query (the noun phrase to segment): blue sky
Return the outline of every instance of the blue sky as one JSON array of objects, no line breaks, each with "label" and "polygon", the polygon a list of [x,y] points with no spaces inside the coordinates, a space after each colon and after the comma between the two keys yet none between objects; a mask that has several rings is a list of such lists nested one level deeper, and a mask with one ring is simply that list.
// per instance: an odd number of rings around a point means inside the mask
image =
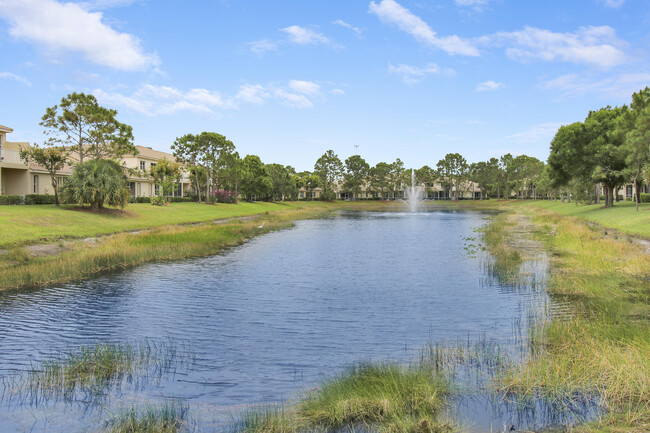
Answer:
[{"label": "blue sky", "polygon": [[408,168],[434,164],[448,152],[459,152],[472,162],[508,153],[531,155],[546,160],[550,140],[560,125],[584,119],[589,110],[628,103],[633,92],[650,85],[650,5],[647,0],[373,0],[228,0],[214,1],[128,0],[91,0],[83,2],[48,0],[0,0],[0,123],[15,129],[9,140],[42,142],[40,118],[46,109],[74,90],[95,94],[102,105],[119,110],[118,119],[133,126],[136,144],[166,151],[177,136],[213,130],[231,138],[241,155],[256,154],[265,162],[289,164],[300,170],[311,169],[317,158],[331,148],[343,159],[359,152],[370,164],[402,158]]}]

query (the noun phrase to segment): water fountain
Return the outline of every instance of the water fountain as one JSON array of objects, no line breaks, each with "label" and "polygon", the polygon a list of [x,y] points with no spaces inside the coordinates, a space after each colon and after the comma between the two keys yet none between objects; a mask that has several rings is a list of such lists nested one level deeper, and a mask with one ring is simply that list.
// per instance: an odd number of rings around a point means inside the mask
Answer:
[{"label": "water fountain", "polygon": [[424,198],[424,191],[422,187],[416,185],[415,173],[413,169],[411,169],[411,183],[410,187],[406,189],[405,194],[405,202],[409,208],[410,212],[416,212],[418,209],[418,207]]}]

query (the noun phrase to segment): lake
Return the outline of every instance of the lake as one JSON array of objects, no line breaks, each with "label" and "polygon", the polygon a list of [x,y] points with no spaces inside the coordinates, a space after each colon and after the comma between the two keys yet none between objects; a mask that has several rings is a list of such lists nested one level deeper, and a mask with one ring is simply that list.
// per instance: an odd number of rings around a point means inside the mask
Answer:
[{"label": "lake", "polygon": [[[487,214],[471,212],[374,213],[370,212],[343,212],[332,218],[297,222],[295,228],[265,235],[211,257],[152,264],[75,283],[29,290],[0,293],[0,370],[5,384],[0,431],[64,432],[97,428],[120,406],[178,398],[189,404],[201,431],[222,430],[243,410],[254,405],[283,402],[316,385],[323,379],[360,360],[389,360],[409,362],[424,344],[488,340],[508,347],[550,303],[541,283],[511,287],[489,274],[488,255],[476,248],[479,228],[486,224]],[[99,404],[79,398],[65,401],[19,399],[9,396],[14,378],[40,361],[72,348],[99,342],[138,342],[147,339],[154,342],[172,341],[192,356],[187,366],[152,383],[126,383]],[[546,264],[534,266],[542,282]],[[485,411],[477,416],[484,427],[488,415]]]}]

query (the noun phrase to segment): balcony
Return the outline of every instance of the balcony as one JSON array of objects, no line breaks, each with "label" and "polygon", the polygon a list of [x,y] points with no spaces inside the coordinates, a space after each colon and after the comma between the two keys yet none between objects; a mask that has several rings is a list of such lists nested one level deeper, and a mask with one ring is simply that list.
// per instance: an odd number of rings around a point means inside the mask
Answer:
[{"label": "balcony", "polygon": [[26,165],[24,161],[20,158],[19,151],[4,148],[0,148],[0,162],[5,163],[15,164]]}]

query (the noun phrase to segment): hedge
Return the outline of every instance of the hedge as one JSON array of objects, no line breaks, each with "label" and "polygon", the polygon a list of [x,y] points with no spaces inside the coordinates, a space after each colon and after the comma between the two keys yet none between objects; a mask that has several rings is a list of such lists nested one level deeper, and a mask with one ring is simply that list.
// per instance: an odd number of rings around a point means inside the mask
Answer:
[{"label": "hedge", "polygon": [[3,195],[5,196],[0,196],[0,205],[18,205],[22,204],[23,201],[21,196],[17,195]]},{"label": "hedge", "polygon": [[650,193],[641,193],[640,196],[640,202],[643,203],[650,203]]},{"label": "hedge", "polygon": [[55,204],[55,195],[37,194],[25,194],[24,204],[29,205],[38,205],[51,204]]}]

